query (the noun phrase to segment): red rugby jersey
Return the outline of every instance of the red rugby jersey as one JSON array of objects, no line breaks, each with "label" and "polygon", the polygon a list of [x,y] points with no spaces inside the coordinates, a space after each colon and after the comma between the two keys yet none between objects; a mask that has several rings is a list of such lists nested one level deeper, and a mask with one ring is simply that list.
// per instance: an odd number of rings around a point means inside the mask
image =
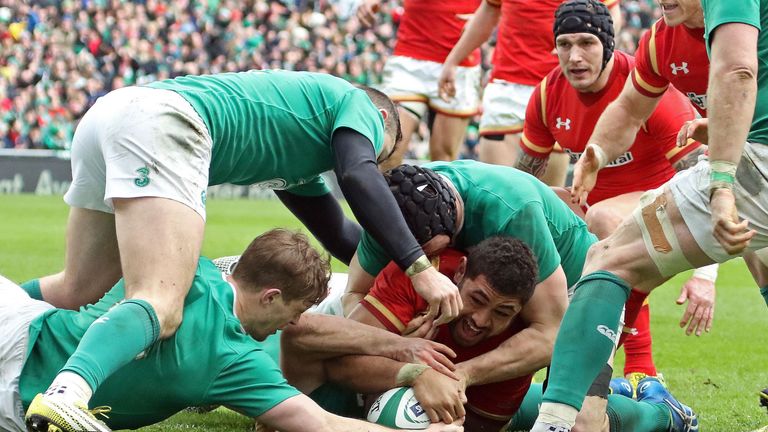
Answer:
[{"label": "red rugby jersey", "polygon": [[[582,93],[572,87],[558,66],[535,89],[527,107],[525,124],[520,146],[527,154],[536,157],[546,157],[552,150],[556,142],[576,161],[583,151],[600,116],[609,103],[618,97],[634,65],[634,57],[616,50],[613,70],[605,88],[595,93]],[[672,164],[701,144],[693,141],[683,148],[676,147],[676,136],[684,122],[696,117],[690,104],[680,92],[673,89],[665,94],[658,107],[639,131],[633,144],[629,150],[600,171],[595,187],[588,197],[588,203],[592,204],[625,193],[655,189],[676,174]]]},{"label": "red rugby jersey", "polygon": [[704,28],[691,29],[683,25],[668,27],[663,19],[659,19],[642,37],[636,53],[636,65],[632,77],[634,86],[640,93],[650,97],[656,97],[665,91],[670,83],[689,98],[691,102],[702,116],[706,118],[706,94],[708,82],[709,64],[704,36]]},{"label": "red rugby jersey", "polygon": [[[377,277],[371,290],[361,303],[370,312],[390,331],[400,334],[405,328],[412,318],[427,310],[428,304],[415,290],[410,280],[392,261]],[[484,385],[472,386],[467,389],[468,409],[488,418],[499,420],[509,419],[518,409],[531,383],[532,374],[513,379]],[[448,346],[456,352],[457,356],[454,362],[459,363],[481,355],[494,349],[510,337],[527,326],[519,320],[515,320],[510,327],[498,335],[489,338],[471,347],[462,347],[454,342],[448,325],[440,326],[434,340]],[[437,269],[452,280],[463,254],[456,250],[448,249],[440,255]]]},{"label": "red rugby jersey", "polygon": [[[404,0],[404,11],[398,31],[396,44],[394,50],[395,55],[443,63],[450,52],[458,41],[469,18],[477,10],[481,0]],[[477,49],[460,63],[461,66],[474,66],[480,63],[480,50]]]},{"label": "red rugby jersey", "polygon": [[[500,79],[525,85],[534,86],[559,63],[555,52],[553,29],[555,11],[563,0],[540,0],[533,2],[526,0],[485,0],[492,6],[501,7],[501,14],[493,60],[493,68],[490,79]],[[618,0],[601,0],[610,8],[618,4]]]}]

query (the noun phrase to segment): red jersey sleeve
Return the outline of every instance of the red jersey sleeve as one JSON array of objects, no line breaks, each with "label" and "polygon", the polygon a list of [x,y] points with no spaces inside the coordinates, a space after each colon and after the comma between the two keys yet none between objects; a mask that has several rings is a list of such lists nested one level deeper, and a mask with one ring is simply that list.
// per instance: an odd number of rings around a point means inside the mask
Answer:
[{"label": "red jersey sleeve", "polygon": [[674,164],[684,156],[700,146],[699,142],[691,140],[683,147],[676,147],[676,140],[678,133],[685,122],[696,118],[693,107],[688,99],[674,87],[670,87],[664,95],[653,113],[646,122],[646,126],[648,131],[654,138],[656,142],[660,143],[670,164]]},{"label": "red jersey sleeve", "polygon": [[636,89],[642,94],[648,97],[657,97],[664,93],[669,85],[669,81],[660,75],[656,42],[656,33],[660,23],[656,22],[649,30],[644,33],[639,43],[635,57],[636,61],[635,68],[631,73],[632,81]]},{"label": "red jersey sleeve", "polygon": [[486,3],[494,7],[501,7],[502,0],[484,0]]},{"label": "red jersey sleeve", "polygon": [[400,268],[394,262],[390,262],[376,277],[373,287],[361,302],[362,306],[375,316],[387,329],[395,333],[401,334],[410,320],[416,315],[418,306],[423,302],[420,296],[416,293],[410,280]]},{"label": "red jersey sleeve", "polygon": [[545,77],[536,87],[530,97],[526,110],[524,128],[520,143],[521,149],[528,155],[539,158],[546,158],[553,150],[555,139],[551,133],[547,124],[546,114],[547,98],[546,88],[548,77]]}]

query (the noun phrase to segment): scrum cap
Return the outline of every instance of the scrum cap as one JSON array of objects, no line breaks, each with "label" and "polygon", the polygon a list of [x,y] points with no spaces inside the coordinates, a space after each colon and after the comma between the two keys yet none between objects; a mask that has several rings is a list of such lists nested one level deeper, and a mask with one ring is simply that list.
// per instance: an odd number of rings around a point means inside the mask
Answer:
[{"label": "scrum cap", "polygon": [[613,54],[615,44],[613,22],[609,10],[603,3],[595,0],[568,0],[560,5],[555,12],[555,21],[553,31],[555,39],[561,34],[588,33],[595,35],[601,42],[603,46],[603,52],[602,71],[605,67]]}]

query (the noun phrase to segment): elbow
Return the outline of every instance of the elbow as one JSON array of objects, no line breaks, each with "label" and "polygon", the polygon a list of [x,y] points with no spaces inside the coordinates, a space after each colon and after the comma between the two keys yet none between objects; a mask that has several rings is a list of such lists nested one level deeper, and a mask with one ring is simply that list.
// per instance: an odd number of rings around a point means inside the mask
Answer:
[{"label": "elbow", "polygon": [[721,79],[733,82],[743,83],[756,82],[757,74],[757,65],[756,58],[754,62],[746,59],[733,59],[721,65],[713,71],[713,79]]},{"label": "elbow", "polygon": [[362,189],[362,187],[365,183],[365,170],[361,169],[351,169],[353,170],[348,170],[340,174],[337,174],[337,180],[341,189],[346,193],[347,190],[355,190]]}]

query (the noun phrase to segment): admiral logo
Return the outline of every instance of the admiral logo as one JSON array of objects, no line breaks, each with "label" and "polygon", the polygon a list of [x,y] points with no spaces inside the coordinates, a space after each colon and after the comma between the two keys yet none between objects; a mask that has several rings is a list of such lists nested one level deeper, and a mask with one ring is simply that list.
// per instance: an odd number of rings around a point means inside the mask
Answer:
[{"label": "admiral logo", "polygon": [[677,64],[675,63],[671,63],[670,65],[672,72],[673,75],[678,75],[678,72],[682,72],[685,74],[689,74],[688,63],[683,61],[681,66],[677,66]]},{"label": "admiral logo", "polygon": [[706,109],[706,104],[707,98],[706,94],[698,94],[691,92],[689,92],[685,94],[693,104],[704,110]]},{"label": "admiral logo", "polygon": [[571,119],[566,118],[564,122],[561,118],[562,117],[557,117],[556,122],[557,120],[556,128],[560,130],[562,126],[566,129],[564,130],[570,130],[571,128],[570,123],[571,125]]},{"label": "admiral logo", "polygon": [[[608,168],[621,166],[626,165],[630,163],[634,160],[633,156],[631,152],[626,152],[618,157],[607,165]],[[574,152],[567,148],[563,150],[569,155],[571,163],[576,163],[584,152]]]}]

